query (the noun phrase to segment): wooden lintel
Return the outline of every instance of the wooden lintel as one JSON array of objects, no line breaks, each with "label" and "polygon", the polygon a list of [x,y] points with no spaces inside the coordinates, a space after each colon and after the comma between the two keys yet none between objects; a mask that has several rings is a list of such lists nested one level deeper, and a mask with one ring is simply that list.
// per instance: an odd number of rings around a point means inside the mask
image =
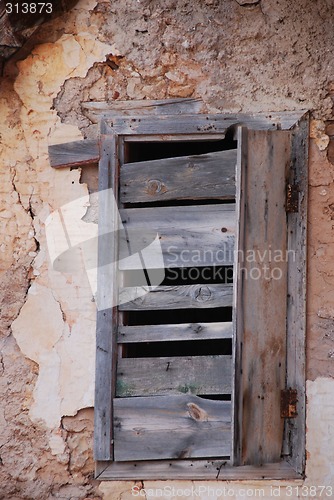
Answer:
[{"label": "wooden lintel", "polygon": [[[281,129],[285,130],[292,129],[301,119],[305,115],[305,111],[263,113],[249,114],[226,114],[206,115],[198,112],[199,101],[195,99],[181,100],[156,101],[142,101],[146,104],[140,105],[140,101],[121,103],[108,104],[102,103],[84,103],[84,109],[96,115],[93,122],[106,118],[111,133],[133,137],[137,135],[155,135],[172,133],[177,134],[181,137],[188,133],[200,136],[204,135],[211,138],[215,135],[224,136],[227,128],[243,124],[249,128],[254,129],[270,130]],[[98,162],[99,158],[98,138],[49,146],[50,163],[53,168],[70,167],[79,167]],[[172,119],[173,113],[179,115],[177,123]],[[183,114],[196,111],[197,118],[194,122],[194,115]]]}]

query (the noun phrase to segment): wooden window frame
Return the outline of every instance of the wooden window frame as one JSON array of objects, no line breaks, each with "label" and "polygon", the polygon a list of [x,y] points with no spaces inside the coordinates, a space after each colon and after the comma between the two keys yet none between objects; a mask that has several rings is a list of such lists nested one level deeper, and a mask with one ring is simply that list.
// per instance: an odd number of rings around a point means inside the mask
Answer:
[{"label": "wooden window frame", "polygon": [[[195,140],[224,138],[227,128],[242,125],[257,130],[272,130],[283,129],[292,131],[291,152],[291,163],[289,184],[298,186],[299,193],[298,212],[288,213],[288,249],[297,249],[296,257],[297,261],[288,263],[288,268],[287,363],[286,387],[291,387],[298,390],[298,414],[296,418],[286,420],[285,431],[285,440],[293,449],[287,451],[287,458],[278,463],[257,465],[233,465],[233,461],[200,459],[123,462],[112,462],[112,395],[115,378],[112,373],[113,361],[116,355],[115,340],[116,316],[111,309],[97,312],[96,384],[95,407],[95,442],[96,478],[100,480],[169,479],[215,479],[224,480],[267,479],[301,479],[304,473],[305,461],[305,338],[306,254],[307,178],[308,113],[281,113],[279,117],[272,115],[195,115],[179,115],[176,121],[167,116],[144,116],[108,117],[104,111],[100,128],[99,190],[115,189],[119,169],[118,158],[124,159],[124,145],[130,141]],[[108,226],[108,206],[100,207],[99,225],[104,228]],[[105,293],[107,284],[111,277],[98,272],[99,293]],[[104,249],[100,248],[98,253],[102,256]],[[116,240],[113,249],[117,251]],[[108,293],[116,293],[111,288]]]}]

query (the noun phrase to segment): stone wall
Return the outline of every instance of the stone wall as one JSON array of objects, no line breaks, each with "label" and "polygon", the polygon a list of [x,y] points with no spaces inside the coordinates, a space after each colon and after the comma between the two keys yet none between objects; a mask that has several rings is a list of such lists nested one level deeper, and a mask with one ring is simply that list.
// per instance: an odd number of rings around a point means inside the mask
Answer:
[{"label": "stone wall", "polygon": [[[83,113],[80,106],[81,101],[181,97],[200,97],[210,112],[229,111],[235,112],[310,109],[312,113],[310,170],[308,269],[307,391],[307,464],[305,485],[334,485],[334,407],[332,401],[334,386],[334,264],[333,255],[334,186],[332,106],[334,63],[332,55],[334,9],[332,1],[245,0],[124,0],[118,3],[89,0],[81,0],[70,13],[41,27],[24,49],[8,62],[0,83],[1,227],[0,256],[1,331],[0,342],[0,499],[127,500],[131,498],[132,482],[100,483],[93,479],[92,438],[93,420],[95,308],[87,277],[81,272],[69,276],[53,270],[48,258],[44,223],[49,214],[64,204],[87,195],[86,176],[79,170],[53,170],[48,163],[47,145],[93,136],[97,129]],[[137,483],[137,491],[149,498],[159,498],[159,493],[149,489],[173,485],[177,488],[205,485],[217,488],[217,483],[171,483]],[[245,498],[244,489],[264,488],[264,498],[271,498],[273,483],[229,483],[234,489],[229,498]],[[291,498],[285,482],[277,482],[282,498]],[[78,208],[78,219],[83,217],[87,208],[84,202]],[[216,497],[202,492],[201,499]],[[169,498],[183,498],[177,493]]]}]

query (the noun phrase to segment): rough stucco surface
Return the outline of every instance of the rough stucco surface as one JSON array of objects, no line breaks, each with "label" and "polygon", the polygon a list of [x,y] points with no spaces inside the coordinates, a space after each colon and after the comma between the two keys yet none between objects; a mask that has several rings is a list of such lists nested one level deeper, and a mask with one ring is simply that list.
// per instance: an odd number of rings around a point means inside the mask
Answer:
[{"label": "rough stucco surface", "polygon": [[[93,136],[97,129],[81,111],[80,102],[87,100],[161,98],[194,96],[203,98],[209,111],[243,111],[311,109],[313,118],[310,153],[309,249],[307,358],[308,362],[307,457],[306,484],[334,484],[333,432],[334,410],[332,403],[334,350],[333,265],[333,193],[334,167],[327,157],[329,141],[323,121],[332,119],[334,16],[332,0],[305,1],[265,0],[254,2],[206,0],[202,2],[130,0],[114,3],[82,0],[71,13],[42,28],[30,44],[31,52],[22,53],[5,67],[5,76],[0,83],[1,232],[0,253],[1,336],[0,341],[0,499],[130,499],[133,482],[99,483],[93,480],[92,442],[93,410],[95,307],[87,278],[83,272],[70,275],[55,271],[49,263],[44,224],[49,214],[64,204],[87,195],[87,186],[80,180],[80,170],[52,170],[48,164],[47,145]],[[242,498],[241,485],[235,484],[235,498]],[[145,483],[144,488],[159,487],[157,483]],[[270,485],[266,485],[265,496],[270,499]]]}]

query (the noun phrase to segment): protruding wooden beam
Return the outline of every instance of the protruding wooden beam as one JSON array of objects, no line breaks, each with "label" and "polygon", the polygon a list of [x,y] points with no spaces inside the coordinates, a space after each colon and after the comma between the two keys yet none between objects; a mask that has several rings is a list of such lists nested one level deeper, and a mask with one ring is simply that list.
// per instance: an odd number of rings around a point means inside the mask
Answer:
[{"label": "protruding wooden beam", "polygon": [[99,160],[99,147],[97,138],[92,140],[87,139],[85,140],[77,141],[49,146],[49,157],[50,163],[53,168],[68,167],[77,167],[87,165],[93,163],[97,163]]}]

